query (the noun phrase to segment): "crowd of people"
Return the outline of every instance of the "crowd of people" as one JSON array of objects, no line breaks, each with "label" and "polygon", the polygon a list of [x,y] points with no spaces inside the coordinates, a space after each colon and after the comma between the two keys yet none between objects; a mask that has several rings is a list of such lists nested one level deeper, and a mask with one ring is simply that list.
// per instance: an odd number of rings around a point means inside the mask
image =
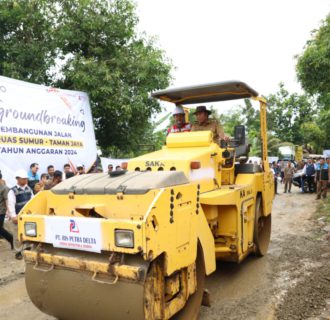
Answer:
[{"label": "crowd of people", "polygon": [[[17,216],[20,211],[28,201],[41,191],[46,190],[50,190],[64,180],[69,179],[75,176],[90,173],[102,172],[102,170],[97,167],[96,163],[87,173],[83,164],[78,164],[72,171],[72,167],[69,163],[63,165],[63,170],[59,170],[52,165],[48,165],[47,172],[40,174],[39,171],[40,168],[38,163],[32,163],[27,171],[23,169],[15,171],[16,185],[10,188],[7,186],[6,181],[2,179],[2,175],[0,170],[0,236],[8,241],[12,250],[15,250],[15,237],[13,236],[17,234]],[[109,163],[108,168],[109,173],[114,170],[113,165]],[[7,224],[8,230],[5,229],[4,224],[6,217],[9,223]],[[19,251],[17,249],[16,258],[22,258]],[[121,170],[121,167],[117,165],[115,168],[116,171]]]},{"label": "crowd of people", "polygon": [[300,161],[295,165],[292,161],[287,161],[281,160],[277,162],[275,161],[272,163],[271,168],[274,175],[275,193],[278,194],[277,187],[279,182],[284,184],[284,193],[291,193],[291,189],[294,176],[296,172],[300,171],[299,184],[302,192],[314,192],[314,186],[316,186],[316,190],[315,190],[317,194],[316,198],[318,201],[322,197],[324,200],[327,196],[327,192],[330,186],[330,158],[321,157],[316,160],[309,158],[305,162],[304,160]]},{"label": "crowd of people", "polygon": [[[83,165],[77,165],[75,172],[72,171],[70,164],[65,164],[63,167],[63,171],[54,169],[56,168],[52,165],[47,166],[47,172],[39,175],[39,163],[32,163],[28,171],[22,169],[15,171],[16,184],[11,189],[6,185],[6,181],[2,179],[2,174],[0,170],[0,236],[8,241],[13,251],[14,249],[14,234],[17,234],[17,215],[27,202],[39,192],[43,190],[50,190],[65,179],[68,179],[76,175],[85,174],[85,169]],[[8,225],[11,230],[6,230],[4,227],[5,218],[7,217],[9,222],[13,222]],[[16,254],[16,258],[21,258],[19,250]]]}]

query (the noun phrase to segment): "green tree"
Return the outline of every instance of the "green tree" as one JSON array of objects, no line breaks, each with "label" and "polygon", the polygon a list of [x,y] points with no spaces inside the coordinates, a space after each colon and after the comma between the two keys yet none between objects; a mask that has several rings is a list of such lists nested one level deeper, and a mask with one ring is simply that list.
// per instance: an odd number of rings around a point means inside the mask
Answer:
[{"label": "green tree", "polygon": [[[216,115],[224,125],[225,132],[230,135],[234,135],[234,127],[237,125],[245,125],[247,133],[247,142],[251,145],[250,152],[250,156],[261,156],[260,116],[260,112],[259,109],[255,109],[249,99],[244,99],[244,105],[240,105],[225,113],[220,116]],[[295,116],[297,115],[303,118],[307,117],[305,110],[307,106],[304,99],[308,99],[305,96],[302,98],[296,94],[291,95],[286,91],[283,86],[279,89],[283,90],[270,98],[271,103],[276,103],[278,113],[276,114],[282,116],[286,109],[293,104],[296,105],[295,109],[297,109]],[[268,119],[268,129],[272,129],[268,131],[268,154],[272,156],[280,156],[278,148],[284,145],[293,145],[293,143],[286,140],[286,135],[283,134],[279,137],[276,133],[278,124],[281,120],[276,116],[270,114],[275,108],[269,110]],[[291,123],[292,112],[290,115],[290,119],[287,119],[287,123]],[[300,121],[296,116],[294,120],[300,123]],[[285,102],[283,101],[288,98],[290,103]],[[298,110],[300,106],[302,110]],[[299,126],[296,123],[295,126]]]},{"label": "green tree", "polygon": [[53,30],[54,20],[54,10],[49,1],[41,0],[37,1],[15,0],[17,1],[7,0],[2,0],[0,8],[0,74],[4,76],[12,77],[17,79],[44,84],[51,84],[50,72],[51,68],[55,64],[56,52],[56,47]]},{"label": "green tree", "polygon": [[239,125],[244,124],[244,119],[242,115],[241,107],[237,107],[233,108],[227,112],[223,113],[219,115],[218,114],[214,109],[213,111],[212,109],[214,118],[218,119],[222,126],[223,126],[225,134],[231,136],[235,135],[234,134],[234,129],[236,125]]},{"label": "green tree", "polygon": [[317,115],[317,109],[313,100],[304,94],[300,95],[296,93],[289,93],[285,88],[283,83],[280,82],[279,89],[275,94],[271,94],[267,97],[268,105],[268,111],[267,118],[268,130],[274,133],[274,135],[282,141],[288,141],[294,144],[301,145],[304,141],[301,129],[302,124],[313,121]]},{"label": "green tree", "polygon": [[326,136],[324,131],[314,122],[307,122],[301,125],[301,132],[303,133],[303,137],[305,146],[311,145],[312,146],[312,150],[317,153],[322,153],[326,140]]},{"label": "green tree", "polygon": [[298,58],[296,68],[298,79],[305,90],[312,95],[318,95],[320,101],[326,108],[330,108],[330,39],[330,15],[329,13],[319,29],[312,32],[312,38],[307,43],[303,52]]},{"label": "green tree", "polygon": [[[312,129],[313,134],[309,131],[305,133],[305,139],[309,138],[314,139],[311,143],[317,150],[322,151],[322,148],[330,148],[330,141],[321,139],[319,134],[326,137],[330,137],[330,55],[330,14],[328,14],[319,29],[312,32],[312,38],[307,43],[302,54],[298,58],[296,68],[298,80],[299,80],[303,88],[310,94],[316,96],[319,104],[319,113],[315,122],[319,127],[320,131],[318,134],[316,128],[308,126],[308,130]],[[324,143],[320,145],[316,143],[321,143]]]},{"label": "green tree", "polygon": [[241,111],[244,118],[244,122],[242,123],[246,126],[248,142],[251,146],[250,150],[250,154],[253,156],[259,156],[261,155],[261,151],[260,124],[260,112],[259,110],[254,108],[250,99],[244,99],[244,104],[245,105],[241,106]]},{"label": "green tree", "polygon": [[244,105],[242,108],[242,112],[244,116],[245,120],[245,124],[247,127],[247,129],[249,132],[259,130],[260,126],[260,114],[259,110],[254,108],[250,99],[244,99]]},{"label": "green tree", "polygon": [[330,133],[330,107],[328,108],[323,108],[320,112],[318,119],[317,118],[317,123],[319,127],[322,131],[327,139],[324,140],[323,149],[330,149],[330,139],[329,141]]},{"label": "green tree", "polygon": [[[269,132],[267,134],[267,142],[268,155],[271,156],[276,156],[281,157],[281,154],[279,150],[279,147],[291,145],[291,146],[295,146],[292,143],[288,142],[284,142],[279,139],[279,138],[275,137],[273,133]],[[261,141],[260,136],[256,136],[252,141],[251,145],[250,154],[253,156],[257,156],[261,157],[262,154],[261,149]]]},{"label": "green tree", "polygon": [[[59,1],[43,0],[39,1],[5,0],[0,9],[1,22],[5,22],[5,28],[1,23],[0,54],[0,71],[3,75],[29,81],[42,83],[67,89],[87,91],[90,97],[92,112],[94,119],[96,138],[100,147],[107,153],[109,145],[119,154],[138,154],[141,141],[145,144],[153,141],[150,116],[161,109],[158,102],[149,98],[149,92],[169,86],[171,66],[163,51],[158,49],[154,41],[145,35],[138,35],[136,29],[138,21],[133,1],[127,0],[73,0]],[[20,47],[23,40],[24,46]]]}]

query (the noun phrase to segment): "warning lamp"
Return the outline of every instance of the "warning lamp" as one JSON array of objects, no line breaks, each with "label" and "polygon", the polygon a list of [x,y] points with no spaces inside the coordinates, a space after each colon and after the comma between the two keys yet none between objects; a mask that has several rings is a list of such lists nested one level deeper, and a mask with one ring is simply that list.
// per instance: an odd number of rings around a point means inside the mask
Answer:
[{"label": "warning lamp", "polygon": [[198,161],[192,161],[190,164],[191,169],[195,169],[193,170],[197,169],[200,169],[201,165],[202,164]]},{"label": "warning lamp", "polygon": [[121,163],[121,167],[123,170],[127,170],[128,164],[128,162],[123,162]]}]

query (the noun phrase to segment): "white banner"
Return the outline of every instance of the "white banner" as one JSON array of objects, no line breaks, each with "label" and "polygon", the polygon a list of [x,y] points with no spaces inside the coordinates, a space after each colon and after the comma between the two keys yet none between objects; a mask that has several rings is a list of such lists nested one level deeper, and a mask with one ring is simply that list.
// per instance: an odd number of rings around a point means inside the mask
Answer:
[{"label": "white banner", "polygon": [[74,165],[83,164],[87,170],[96,159],[96,145],[93,125],[88,96],[85,92],[63,90],[29,83],[0,76],[0,169],[6,182],[11,185],[15,184],[14,172],[20,169],[29,170],[30,164],[35,162],[40,165],[39,175],[45,172],[48,165],[54,165],[55,169],[63,171],[63,165],[67,163]]},{"label": "white banner", "polygon": [[102,248],[101,229],[101,224],[99,219],[91,218],[82,218],[60,217],[51,216],[53,217],[45,217],[45,231],[46,237],[45,241],[48,243],[52,243],[54,247],[95,252],[100,253]]}]

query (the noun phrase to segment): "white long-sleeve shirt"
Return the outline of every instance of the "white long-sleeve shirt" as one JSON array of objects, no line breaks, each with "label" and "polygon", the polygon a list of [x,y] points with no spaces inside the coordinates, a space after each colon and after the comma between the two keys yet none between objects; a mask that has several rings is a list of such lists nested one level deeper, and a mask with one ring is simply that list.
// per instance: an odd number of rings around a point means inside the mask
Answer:
[{"label": "white long-sleeve shirt", "polygon": [[[16,212],[15,208],[16,202],[16,197],[14,192],[11,188],[8,193],[8,207],[9,211],[8,213],[10,217],[16,217]],[[29,188],[27,184],[24,186],[22,186],[16,185],[17,188],[20,188],[26,190],[24,189]],[[34,196],[32,192],[31,198],[31,200]]]}]

